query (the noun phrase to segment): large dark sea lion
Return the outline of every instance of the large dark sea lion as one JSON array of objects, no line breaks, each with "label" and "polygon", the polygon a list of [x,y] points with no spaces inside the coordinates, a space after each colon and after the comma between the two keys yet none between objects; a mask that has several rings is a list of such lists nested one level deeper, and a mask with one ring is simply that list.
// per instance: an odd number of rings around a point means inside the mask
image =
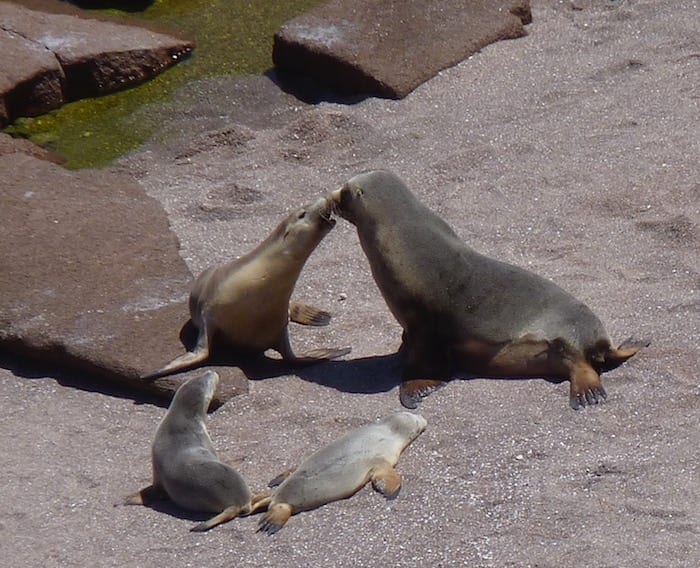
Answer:
[{"label": "large dark sea lion", "polygon": [[481,255],[466,245],[443,220],[420,202],[396,175],[386,171],[372,171],[355,176],[330,196],[338,213],[356,226],[361,246],[368,258],[373,276],[392,313],[404,329],[402,349],[407,359],[400,391],[401,403],[413,409],[421,399],[456,373],[463,372],[492,377],[557,377],[570,379],[570,404],[575,409],[602,401],[606,396],[599,374],[618,366],[636,353],[643,343],[629,340],[617,348],[613,348],[601,322],[587,306],[553,283],[527,270]]}]

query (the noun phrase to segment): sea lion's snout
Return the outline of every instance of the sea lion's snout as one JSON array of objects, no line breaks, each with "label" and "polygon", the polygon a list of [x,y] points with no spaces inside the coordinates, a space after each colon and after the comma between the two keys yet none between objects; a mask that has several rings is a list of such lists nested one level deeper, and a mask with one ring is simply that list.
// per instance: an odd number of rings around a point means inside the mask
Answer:
[{"label": "sea lion's snout", "polygon": [[335,226],[336,222],[332,217],[335,211],[334,208],[334,204],[329,197],[322,197],[317,200],[313,205],[311,209],[317,212],[320,218],[332,227]]},{"label": "sea lion's snout", "polygon": [[201,378],[205,385],[205,392],[204,397],[208,405],[213,397],[220,380],[219,374],[214,371],[208,370]]},{"label": "sea lion's snout", "polygon": [[328,199],[331,203],[333,213],[349,221],[352,221],[351,217],[352,215],[351,211],[353,199],[353,190],[349,185],[345,184],[342,188],[332,191],[328,196]]},{"label": "sea lion's snout", "polygon": [[340,188],[336,190],[329,193],[327,198],[331,204],[334,210],[340,206],[341,199],[341,195],[343,188]]},{"label": "sea lion's snout", "polygon": [[396,414],[396,418],[402,426],[411,435],[413,439],[422,433],[427,428],[427,420],[422,415],[413,413],[407,411],[403,411]]}]

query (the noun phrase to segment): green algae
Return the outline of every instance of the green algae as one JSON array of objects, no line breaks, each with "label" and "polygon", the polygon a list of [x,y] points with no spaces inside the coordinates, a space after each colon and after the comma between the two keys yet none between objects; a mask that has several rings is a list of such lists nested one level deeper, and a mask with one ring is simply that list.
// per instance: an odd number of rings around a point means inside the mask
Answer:
[{"label": "green algae", "polygon": [[319,4],[321,0],[156,0],[147,9],[138,13],[121,12],[116,10],[100,11],[129,19],[147,21],[195,39],[196,47],[191,57],[140,86],[101,97],[76,101],[48,114],[35,118],[21,118],[5,130],[12,135],[26,137],[66,158],[66,167],[73,169],[105,166],[119,156],[137,147],[152,134],[157,125],[146,117],[147,113],[140,113],[138,123],[131,118],[134,113],[147,105],[168,100],[182,85],[195,80],[211,77],[262,73],[272,66],[272,37],[283,22]]}]

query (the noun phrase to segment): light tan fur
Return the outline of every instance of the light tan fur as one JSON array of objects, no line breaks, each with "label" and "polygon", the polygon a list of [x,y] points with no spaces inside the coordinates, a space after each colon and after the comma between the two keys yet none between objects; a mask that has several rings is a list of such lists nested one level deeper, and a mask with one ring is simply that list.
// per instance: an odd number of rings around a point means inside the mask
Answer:
[{"label": "light tan fur", "polygon": [[218,267],[211,267],[200,274],[193,286],[189,300],[190,320],[197,330],[198,335],[195,347],[144,378],[155,378],[198,366],[208,360],[215,344],[221,345],[238,353],[260,355],[270,348],[278,351],[284,360],[299,363],[308,363],[336,358],[348,353],[350,349],[321,348],[298,356],[292,351],[287,324],[291,321],[306,325],[323,326],[330,322],[330,314],[312,306],[290,301],[297,280],[306,260],[335,223],[331,218],[330,203],[325,197],[288,215],[260,245],[245,256]]},{"label": "light tan fur", "polygon": [[293,514],[319,507],[329,502],[350,497],[370,482],[376,490],[389,499],[397,497],[401,484],[401,478],[394,468],[402,452],[425,428],[427,423],[423,417],[404,411],[390,415],[379,421],[356,429],[314,453],[297,468],[288,470],[274,479],[271,483],[277,485],[270,498],[268,511],[262,516],[259,526],[259,531],[272,534],[280,530]]}]

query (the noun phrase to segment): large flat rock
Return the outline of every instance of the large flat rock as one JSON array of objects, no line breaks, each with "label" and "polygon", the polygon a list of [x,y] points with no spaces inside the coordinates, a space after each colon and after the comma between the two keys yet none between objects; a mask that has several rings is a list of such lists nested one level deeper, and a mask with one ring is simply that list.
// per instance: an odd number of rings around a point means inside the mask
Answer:
[{"label": "large flat rock", "polygon": [[[33,116],[57,107],[67,101],[108,93],[139,84],[165,70],[189,55],[194,47],[190,41],[140,27],[90,18],[71,13],[56,13],[31,9],[11,2],[0,2],[0,115],[0,128],[20,116]],[[40,5],[49,9],[53,4],[46,1]]]},{"label": "large flat rock", "polygon": [[[70,172],[51,162],[18,152],[0,156],[3,182],[0,186],[0,239],[3,244],[0,259],[0,348],[12,354],[49,363],[59,369],[70,367],[86,372],[91,377],[116,381],[166,398],[171,396],[186,375],[143,381],[138,377],[157,368],[184,351],[178,333],[188,318],[186,302],[192,276],[178,253],[178,242],[169,228],[167,218],[159,203],[146,195],[142,188],[125,176],[99,171]],[[247,377],[237,367],[216,367],[221,376],[217,404],[247,390]]]},{"label": "large flat rock", "polygon": [[341,93],[371,95],[400,99],[440,71],[461,61],[490,43],[503,39],[516,38],[526,34],[523,25],[531,22],[529,0],[359,0],[353,3],[333,0],[284,24],[277,32],[274,39],[273,60],[279,70],[313,76]]},{"label": "large flat rock", "polygon": [[33,143],[27,139],[15,138],[7,134],[0,132],[0,156],[11,154],[27,154],[37,158],[53,162],[59,164],[64,163],[65,160],[60,156]]},{"label": "large flat rock", "polygon": [[64,73],[56,57],[42,46],[14,32],[4,30],[4,24],[0,19],[0,128],[8,123],[12,118],[23,115],[30,116],[41,114],[61,106],[65,102],[64,89]]}]

